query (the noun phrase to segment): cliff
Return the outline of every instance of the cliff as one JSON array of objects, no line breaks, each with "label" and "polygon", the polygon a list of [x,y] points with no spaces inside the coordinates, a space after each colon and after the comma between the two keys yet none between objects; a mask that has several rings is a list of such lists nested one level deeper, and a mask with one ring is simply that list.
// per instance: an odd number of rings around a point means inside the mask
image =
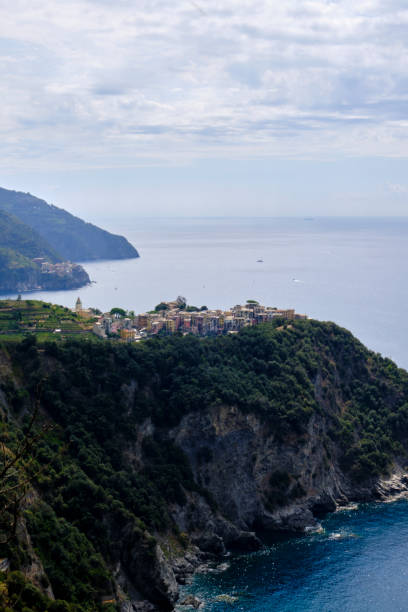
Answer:
[{"label": "cliff", "polygon": [[[31,402],[39,406],[38,427],[52,425],[53,430],[42,437],[24,470],[31,474],[31,490],[21,519],[33,545],[29,564],[17,542],[0,553],[33,579],[43,592],[46,584],[53,597],[67,601],[68,610],[102,610],[101,597],[110,595],[123,612],[135,610],[172,610],[177,599],[178,586],[201,563],[217,559],[228,550],[252,550],[262,545],[263,534],[278,531],[302,532],[316,527],[319,516],[348,501],[380,499],[407,489],[408,374],[364,347],[346,331],[330,323],[312,321],[282,322],[244,330],[236,336],[202,339],[184,337],[156,338],[136,346],[74,341],[36,346],[33,338],[3,347],[0,358],[1,399],[3,415],[3,439],[12,453],[25,425]],[[37,572],[29,572],[36,554]]]}]

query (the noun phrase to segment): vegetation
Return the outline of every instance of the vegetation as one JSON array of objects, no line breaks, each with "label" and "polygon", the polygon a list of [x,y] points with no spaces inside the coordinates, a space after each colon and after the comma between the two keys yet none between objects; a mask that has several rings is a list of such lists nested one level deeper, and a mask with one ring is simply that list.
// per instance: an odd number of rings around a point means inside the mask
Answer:
[{"label": "vegetation", "polygon": [[43,274],[40,263],[34,260],[42,258],[50,263],[61,262],[61,257],[39,233],[21,221],[15,216],[4,211],[0,208],[0,291],[7,291],[31,289],[38,287],[51,288],[69,288],[75,286],[81,286],[89,282],[89,278],[84,270],[79,266],[73,267],[69,273],[61,274]]},{"label": "vegetation", "polygon": [[117,314],[118,315],[121,317],[126,317],[127,315],[126,311],[124,309],[117,307],[115,307],[110,310],[110,314],[113,315]]},{"label": "vegetation", "polygon": [[0,245],[2,249],[10,249],[31,260],[40,257],[45,258],[51,262],[56,262],[62,260],[57,254],[41,236],[30,227],[22,222],[15,216],[7,213],[0,209]]},{"label": "vegetation", "polygon": [[165,311],[163,310],[168,310],[169,308],[168,304],[164,302],[159,302],[161,303],[157,304],[154,310],[156,312]]},{"label": "vegetation", "polygon": [[[16,343],[6,343],[1,350],[1,389],[12,411],[2,419],[1,440],[13,454],[28,426],[26,413],[40,384],[42,412],[37,427],[51,421],[54,428],[38,440],[36,450],[22,468],[33,481],[38,494],[26,511],[25,522],[54,592],[60,600],[58,609],[44,599],[42,604],[27,603],[25,582],[13,571],[4,586],[4,602],[17,595],[21,610],[99,610],[102,596],[110,594],[112,588],[110,568],[129,561],[130,550],[142,555],[137,567],[150,564],[155,541],[149,533],[178,533],[169,513],[170,504],[184,505],[189,491],[197,491],[211,502],[210,495],[195,482],[188,460],[167,434],[187,413],[224,405],[236,406],[241,412],[257,414],[281,441],[304,439],[312,415],[325,419],[327,435],[321,442],[329,457],[334,448],[344,470],[352,479],[366,479],[385,472],[395,457],[407,461],[408,405],[408,374],[387,359],[368,351],[345,330],[330,323],[281,320],[247,329],[236,335],[201,339],[191,336],[157,337],[137,345],[69,339],[38,344],[33,334]],[[278,470],[269,477],[268,507],[273,509],[304,494],[294,475]],[[29,551],[7,541],[0,553],[11,560],[13,570],[22,567]],[[138,442],[141,423],[149,417],[156,426],[155,433]],[[64,314],[59,308],[43,304],[38,312],[48,311],[51,317]],[[26,321],[30,310],[25,302],[19,302],[22,321]],[[211,460],[211,449],[203,449],[201,461]],[[31,589],[32,599],[44,596]]]},{"label": "vegetation", "polygon": [[16,217],[34,233],[42,237],[43,241],[48,245],[48,249],[54,249],[63,260],[78,261],[101,259],[118,259],[138,257],[137,251],[124,237],[114,235],[80,219],[63,210],[29,194],[4,189],[0,189],[0,209],[5,212]]},{"label": "vegetation", "polygon": [[57,600],[51,600],[29,581],[25,577],[20,571],[13,571],[7,575],[0,575],[0,607],[5,612],[80,612],[84,609],[80,606],[69,604],[65,601]]},{"label": "vegetation", "polygon": [[62,339],[67,336],[74,335],[80,335],[93,340],[97,339],[91,332],[94,319],[85,319],[65,307],[34,300],[23,300],[21,298],[16,300],[0,300],[0,338],[6,340],[21,341],[28,333],[36,335],[39,342],[54,339]]}]

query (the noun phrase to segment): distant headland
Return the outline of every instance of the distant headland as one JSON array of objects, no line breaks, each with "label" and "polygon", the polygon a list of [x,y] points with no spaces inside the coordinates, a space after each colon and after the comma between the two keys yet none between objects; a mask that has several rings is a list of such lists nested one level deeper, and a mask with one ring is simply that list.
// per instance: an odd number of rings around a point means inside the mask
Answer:
[{"label": "distant headland", "polygon": [[89,276],[82,266],[75,262],[106,259],[123,259],[140,257],[137,250],[122,236],[112,234],[30,194],[0,188],[0,292],[44,290],[72,289],[81,287],[90,282]]}]

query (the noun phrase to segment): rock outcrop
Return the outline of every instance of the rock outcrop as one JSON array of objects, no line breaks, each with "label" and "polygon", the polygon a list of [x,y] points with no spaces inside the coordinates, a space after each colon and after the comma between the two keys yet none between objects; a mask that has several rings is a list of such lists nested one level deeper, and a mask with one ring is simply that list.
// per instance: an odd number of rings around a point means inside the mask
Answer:
[{"label": "rock outcrop", "polygon": [[[235,336],[202,340],[181,337],[159,338],[136,346],[74,342],[35,346],[35,339],[26,338],[20,345],[12,344],[0,352],[1,386],[4,425],[21,434],[21,416],[41,384],[41,408],[43,421],[51,423],[56,433],[43,455],[59,452],[63,460],[37,487],[43,506],[31,511],[32,541],[44,565],[57,573],[59,563],[49,556],[49,533],[68,533],[60,548],[69,558],[77,536],[87,557],[110,577],[108,583],[97,584],[98,594],[111,588],[123,612],[172,611],[178,599],[178,584],[185,584],[194,571],[204,571],[207,563],[224,564],[230,551],[252,551],[261,547],[264,536],[278,532],[306,533],[318,529],[320,516],[350,502],[393,499],[408,493],[408,375],[390,362],[368,351],[345,331],[331,324],[310,321],[246,330]],[[83,583],[93,586],[93,571]],[[73,588],[79,577],[70,575]]]}]

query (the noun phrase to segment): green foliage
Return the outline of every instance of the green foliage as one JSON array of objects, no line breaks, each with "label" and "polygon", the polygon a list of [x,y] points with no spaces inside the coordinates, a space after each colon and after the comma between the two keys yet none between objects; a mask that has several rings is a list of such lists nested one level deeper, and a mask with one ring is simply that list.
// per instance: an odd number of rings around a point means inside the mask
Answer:
[{"label": "green foliage", "polygon": [[83,334],[87,332],[91,337],[91,322],[80,317],[75,313],[64,307],[33,300],[18,300],[0,300],[0,333],[4,335],[13,335],[20,339],[23,334],[37,335],[39,338],[52,337],[55,329],[61,329],[60,334]]},{"label": "green foliage", "polygon": [[[195,482],[185,454],[169,438],[168,429],[178,424],[185,414],[225,405],[237,407],[243,413],[256,414],[278,443],[298,444],[309,435],[312,415],[323,419],[328,436],[321,438],[326,460],[334,446],[343,468],[352,478],[365,479],[385,472],[395,456],[405,457],[408,428],[408,375],[389,361],[366,350],[351,334],[331,323],[283,320],[242,330],[240,334],[213,338],[180,337],[154,338],[136,345],[74,340],[37,344],[33,336],[6,347],[20,384],[8,378],[1,385],[16,415],[21,414],[41,382],[41,401],[47,417],[56,425],[52,433],[41,441],[31,469],[44,504],[28,510],[27,518],[33,541],[58,597],[90,610],[109,589],[109,575],[104,562],[113,566],[129,554],[121,548],[130,540],[150,558],[155,544],[148,532],[176,531],[168,512],[169,503],[183,505],[190,490],[201,493],[212,504],[210,496]],[[304,495],[297,475],[280,469],[270,476],[264,500],[271,509]],[[148,418],[156,425],[156,435],[141,437],[140,424]],[[212,461],[211,449],[204,446],[196,457],[200,465]],[[18,304],[24,321],[24,301]],[[73,558],[81,559],[76,568]]]},{"label": "green foliage", "polygon": [[[19,571],[13,571],[6,575],[0,575],[0,608],[6,612],[86,612],[91,609],[79,605],[71,604],[66,601],[60,600],[52,600],[45,596],[41,592],[36,586],[26,579],[24,575]],[[95,610],[101,610],[98,606]]]},{"label": "green foliage", "polygon": [[110,314],[113,315],[117,314],[121,316],[122,317],[126,317],[127,314],[125,310],[121,308],[117,307],[115,307],[111,309]]},{"label": "green foliage", "polygon": [[83,533],[63,518],[58,518],[50,507],[45,504],[40,504],[26,512],[27,524],[35,547],[39,553],[48,577],[52,585],[55,596],[59,599],[66,600],[80,604],[87,610],[97,609],[101,593],[111,593],[109,574],[104,564],[103,560]]},{"label": "green foliage", "polygon": [[164,302],[160,302],[160,303],[156,305],[154,311],[156,312],[165,311],[163,310],[168,310],[169,308],[168,304]]},{"label": "green foliage", "polygon": [[54,249],[63,259],[73,261],[82,261],[98,259],[116,259],[138,257],[138,252],[124,237],[114,235],[97,227],[90,223],[86,223],[77,217],[30,194],[0,189],[0,209],[5,212],[16,217],[34,233],[41,236],[42,240],[47,244],[49,250]]},{"label": "green foliage", "polygon": [[39,234],[29,226],[19,220],[16,216],[7,213],[0,209],[0,247],[8,249],[12,249],[30,260],[34,258],[41,257],[46,259],[51,262],[61,261],[61,259],[57,254]]}]

